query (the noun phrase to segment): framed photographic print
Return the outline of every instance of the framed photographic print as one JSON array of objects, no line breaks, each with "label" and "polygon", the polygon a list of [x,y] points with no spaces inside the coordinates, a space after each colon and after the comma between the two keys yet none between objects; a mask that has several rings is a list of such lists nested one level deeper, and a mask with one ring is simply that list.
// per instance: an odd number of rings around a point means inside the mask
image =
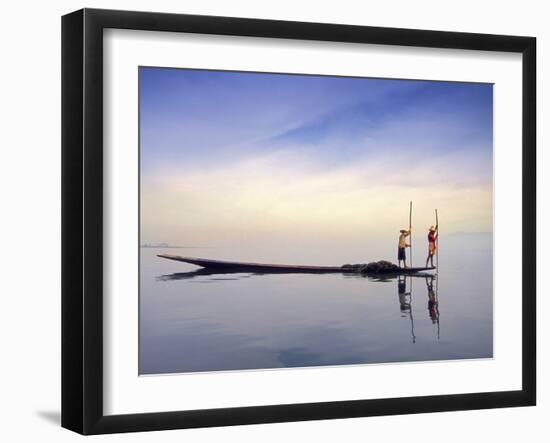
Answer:
[{"label": "framed photographic print", "polygon": [[84,9],[62,17],[63,283],[62,306],[62,426],[84,434],[93,434],[535,405],[536,398],[535,311],[536,220],[535,83],[536,42],[534,38],[234,18]]}]

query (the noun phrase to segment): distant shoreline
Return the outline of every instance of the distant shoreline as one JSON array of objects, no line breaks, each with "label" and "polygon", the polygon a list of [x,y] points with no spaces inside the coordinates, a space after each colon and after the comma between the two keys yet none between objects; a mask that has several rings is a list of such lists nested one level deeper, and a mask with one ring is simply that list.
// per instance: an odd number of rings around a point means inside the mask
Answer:
[{"label": "distant shoreline", "polygon": [[140,248],[162,249],[182,249],[203,248],[207,248],[203,246],[180,246],[164,244],[143,244],[145,245],[140,245]]}]

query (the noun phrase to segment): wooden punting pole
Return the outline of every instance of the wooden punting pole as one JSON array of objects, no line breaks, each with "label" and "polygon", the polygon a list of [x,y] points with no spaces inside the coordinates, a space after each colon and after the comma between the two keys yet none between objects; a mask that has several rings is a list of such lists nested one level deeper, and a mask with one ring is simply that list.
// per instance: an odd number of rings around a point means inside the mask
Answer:
[{"label": "wooden punting pole", "polygon": [[438,215],[438,211],[436,208],[435,210],[436,225],[437,229],[436,234],[437,235],[436,240],[436,266],[438,272],[439,270],[439,264],[438,260],[439,254],[439,228]]},{"label": "wooden punting pole", "polygon": [[413,203],[414,202],[410,201],[409,221],[409,235],[410,255],[410,267],[413,267],[413,259],[412,240],[412,207]]}]

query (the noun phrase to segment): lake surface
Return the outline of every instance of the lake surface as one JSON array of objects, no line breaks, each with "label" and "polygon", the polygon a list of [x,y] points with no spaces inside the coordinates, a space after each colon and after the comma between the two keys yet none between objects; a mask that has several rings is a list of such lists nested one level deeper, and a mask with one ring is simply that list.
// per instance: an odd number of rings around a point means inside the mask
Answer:
[{"label": "lake surface", "polygon": [[[487,234],[449,236],[441,249],[439,274],[382,280],[344,274],[208,274],[196,271],[201,268],[155,257],[161,253],[208,258],[301,264],[345,264],[336,252],[332,261],[327,251],[320,259],[319,250],[303,253],[298,263],[295,254],[281,252],[276,256],[265,250],[231,250],[227,248],[141,248],[140,297],[140,374],[151,374],[397,362],[484,358],[493,357],[493,345],[492,236]],[[420,266],[425,259],[423,250],[415,253],[414,266]]]}]

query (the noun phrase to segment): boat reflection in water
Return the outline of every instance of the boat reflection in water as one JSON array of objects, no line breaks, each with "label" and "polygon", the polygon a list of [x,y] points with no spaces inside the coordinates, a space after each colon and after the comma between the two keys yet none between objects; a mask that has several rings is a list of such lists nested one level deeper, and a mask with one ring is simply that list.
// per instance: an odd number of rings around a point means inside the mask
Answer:
[{"label": "boat reflection in water", "polygon": [[[233,272],[229,270],[220,271],[211,269],[201,268],[194,271],[176,273],[158,276],[157,279],[159,281],[164,281],[181,280],[192,279],[202,277],[217,276],[221,276],[230,275],[237,276],[237,278],[223,278],[228,280],[235,279],[239,279],[243,277],[249,276],[252,274],[245,274],[241,271],[237,272],[238,271]],[[219,278],[214,279],[219,281]]]},{"label": "boat reflection in water", "polygon": [[[440,337],[439,310],[439,304],[437,286],[437,275],[422,273],[411,275],[388,274],[376,276],[370,276],[357,273],[344,273],[343,278],[365,278],[373,282],[390,282],[396,279],[399,305],[401,317],[409,319],[410,323],[410,331],[412,343],[416,343],[416,337],[414,327],[413,304],[413,279],[425,279],[428,301],[428,314],[432,324],[437,325],[437,337],[438,341]],[[184,280],[199,279],[202,277],[211,277],[213,278],[198,280],[204,282],[226,280],[239,280],[252,277],[273,274],[291,274],[298,273],[302,274],[308,272],[294,272],[290,271],[268,272],[254,272],[244,273],[240,270],[233,270],[227,269],[221,270],[201,268],[193,271],[176,273],[158,276],[157,281],[163,281]]]}]

